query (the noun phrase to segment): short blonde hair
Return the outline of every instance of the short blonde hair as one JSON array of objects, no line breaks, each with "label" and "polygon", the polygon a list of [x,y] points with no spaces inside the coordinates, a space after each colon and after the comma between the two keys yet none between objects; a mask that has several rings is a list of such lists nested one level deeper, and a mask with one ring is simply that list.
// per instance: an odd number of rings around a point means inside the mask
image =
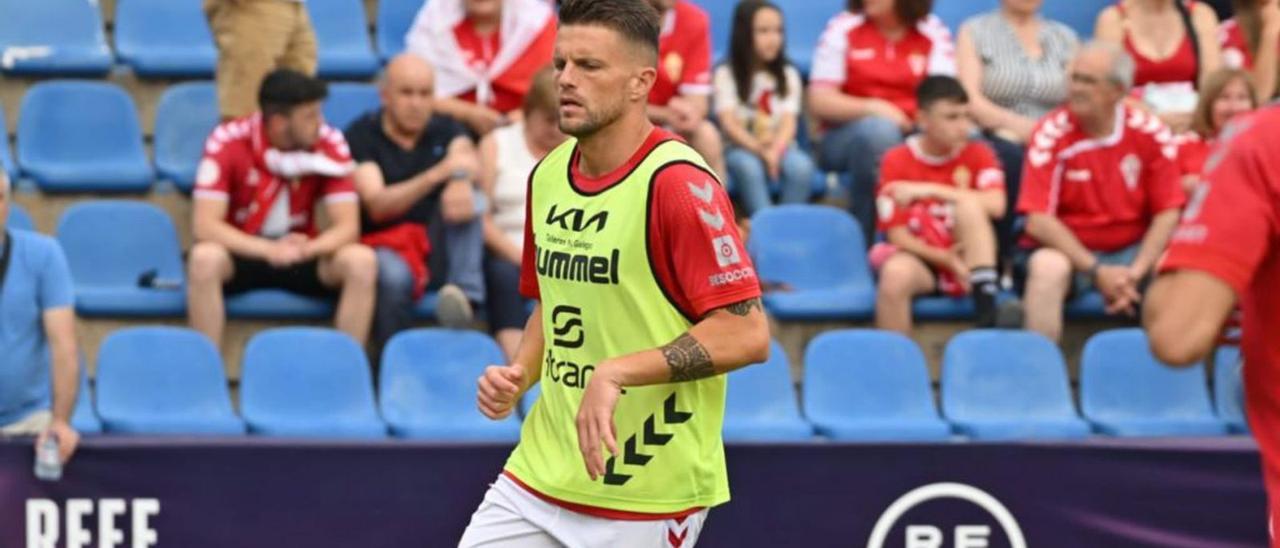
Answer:
[{"label": "short blonde hair", "polygon": [[1259,103],[1256,87],[1250,74],[1242,70],[1222,68],[1209,74],[1200,90],[1198,103],[1192,115],[1192,130],[1201,136],[1206,138],[1216,135],[1222,128],[1213,128],[1213,105],[1232,81],[1241,80],[1245,83],[1250,95],[1252,107],[1256,109]]}]

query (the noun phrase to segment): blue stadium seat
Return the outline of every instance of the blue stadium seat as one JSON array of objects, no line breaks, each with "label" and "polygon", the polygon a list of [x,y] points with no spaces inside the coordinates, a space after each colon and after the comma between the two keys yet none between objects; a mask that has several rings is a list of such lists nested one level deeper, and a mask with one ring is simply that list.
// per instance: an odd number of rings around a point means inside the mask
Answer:
[{"label": "blue stadium seat", "polygon": [[1229,430],[1234,433],[1247,433],[1249,430],[1244,409],[1243,378],[1243,360],[1238,346],[1221,346],[1214,355],[1214,398],[1216,413],[1219,418],[1227,423]]},{"label": "blue stadium seat", "polygon": [[149,271],[155,271],[157,280],[183,282],[185,278],[180,244],[176,230],[169,216],[160,208],[144,202],[122,201],[89,201],[73,205],[62,214],[57,230],[57,238],[64,250],[75,283],[77,313],[89,316],[181,316],[185,310],[185,292],[180,289],[158,289],[139,287],[139,277]]},{"label": "blue stadium seat", "polygon": [[1067,318],[1072,319],[1100,319],[1109,317],[1105,311],[1105,300],[1101,294],[1095,290],[1091,290],[1076,297],[1066,302],[1064,308],[1064,313]]},{"label": "blue stadium seat", "polygon": [[519,403],[518,408],[521,417],[528,417],[534,405],[537,401],[540,395],[540,389],[541,383],[535,385],[526,392]]},{"label": "blue stadium seat", "polygon": [[475,381],[489,365],[506,363],[506,358],[493,340],[480,332],[442,329],[416,329],[397,334],[388,342],[383,354],[379,386],[381,412],[395,436],[446,441],[515,441],[519,439],[520,423],[515,414],[502,421],[491,421],[476,410]]},{"label": "blue stadium seat", "polygon": [[[136,109],[130,96],[116,85],[104,82],[65,80],[37,83],[29,89],[22,101],[17,130],[17,159],[22,171],[43,190],[51,192],[144,192],[151,186],[153,174],[145,152]],[[69,108],[70,105],[92,105],[93,108]]]},{"label": "blue stadium seat", "polygon": [[940,18],[952,32],[954,40],[963,22],[971,17],[997,9],[999,5],[999,0],[935,0],[933,7],[933,14]]},{"label": "blue stadium seat", "polygon": [[9,206],[9,214],[6,225],[7,228],[32,231],[36,230],[32,219],[29,214],[23,207],[16,203],[10,201]]},{"label": "blue stadium seat", "polygon": [[791,286],[792,291],[770,292],[764,296],[764,303],[771,313],[780,320],[865,320],[873,315],[875,303],[875,290],[867,261],[862,231],[847,212],[831,207],[812,205],[782,205],[762,210],[753,217],[751,237],[747,247],[754,260],[758,276],[764,282],[782,282]]},{"label": "blue stadium seat", "polygon": [[973,318],[976,313],[972,297],[967,296],[961,297],[939,296],[935,295],[916,298],[913,302],[913,318],[918,321],[945,320],[965,320]]},{"label": "blue stadium seat", "polygon": [[1203,365],[1177,369],[1162,364],[1151,354],[1145,334],[1139,328],[1108,330],[1093,336],[1086,343],[1082,354],[1080,375],[1081,407],[1084,415],[1100,432],[1117,436],[1175,436],[1220,435],[1226,433],[1226,424],[1213,414]]},{"label": "blue stadium seat", "polygon": [[103,433],[102,423],[94,410],[93,393],[88,380],[87,368],[82,357],[80,363],[80,386],[75,407],[74,407],[70,423],[73,428],[82,435]]},{"label": "blue stadium seat", "polygon": [[0,0],[0,51],[5,59],[0,64],[0,71],[17,75],[49,76],[53,75],[76,76],[103,76],[111,68],[112,58],[105,36],[103,23],[97,3],[83,0]]},{"label": "blue stadium seat", "polygon": [[0,133],[0,171],[7,175],[11,184],[17,180],[18,172],[11,153],[7,130],[7,119],[4,109],[3,104],[0,104],[0,122],[3,122],[5,130]]},{"label": "blue stadium seat", "polygon": [[1056,346],[1042,335],[1026,331],[976,330],[959,334],[950,340],[944,353],[941,386],[943,415],[963,433],[978,440],[1010,440],[1034,438],[1077,438],[1089,435],[1090,427],[1076,412],[1063,358]]},{"label": "blue stadium seat", "polygon": [[780,2],[784,15],[787,43],[787,56],[806,77],[810,71],[816,46],[830,20],[846,9],[846,0],[803,0],[797,1]]},{"label": "blue stadium seat", "polygon": [[375,39],[379,55],[384,63],[405,49],[405,37],[412,25],[419,10],[425,3],[421,0],[379,0],[377,10]]},{"label": "blue stadium seat", "polygon": [[103,341],[98,357],[96,407],[108,432],[143,434],[180,434],[241,435],[245,433],[245,424],[233,411],[222,359],[212,343],[202,334],[185,328],[167,327],[138,327],[115,331]]},{"label": "blue stadium seat", "polygon": [[821,435],[838,440],[873,441],[908,441],[947,440],[951,433],[951,426],[940,418],[934,404],[924,355],[916,344],[906,337],[896,333],[872,330],[839,330],[826,332],[813,339],[806,350],[803,405],[805,415]]},{"label": "blue stadium seat", "polygon": [[1115,0],[1056,0],[1043,2],[1040,16],[1063,23],[1074,30],[1082,42],[1086,41],[1092,37],[1097,17],[1105,8],[1115,4]]},{"label": "blue stadium seat", "polygon": [[215,85],[211,82],[187,82],[174,85],[165,90],[158,102],[155,115],[154,142],[155,164],[159,177],[170,181],[185,192],[190,192],[194,186],[198,164],[203,154],[205,141],[219,122],[220,118]]},{"label": "blue stadium seat", "polygon": [[142,77],[181,77],[186,76],[209,77],[213,75],[217,58],[217,53],[212,36],[199,2],[163,0],[118,0],[116,4],[114,35],[116,50],[122,62],[132,68],[135,74]]},{"label": "blue stadium seat", "polygon": [[322,320],[333,317],[336,306],[336,300],[306,296],[279,289],[257,289],[225,298],[226,313],[229,318],[250,319],[299,319]]},{"label": "blue stadium seat", "polygon": [[275,436],[351,438],[381,438],[386,436],[386,426],[378,416],[369,366],[363,350],[348,335],[329,329],[295,327],[273,329],[261,332],[250,340],[244,352],[241,380],[241,411],[251,433]]},{"label": "blue stadium seat", "polygon": [[374,84],[342,82],[331,84],[329,88],[329,95],[323,105],[323,113],[327,124],[340,130],[345,130],[349,124],[367,112],[380,108],[380,101],[378,89]]},{"label": "blue stadium seat", "polygon": [[801,441],[812,439],[814,434],[813,427],[801,417],[791,376],[790,367],[785,351],[777,341],[770,341],[770,359],[763,363],[752,365],[729,374],[723,431],[725,441],[736,442],[740,441],[757,442]]},{"label": "blue stadium seat", "polygon": [[306,5],[316,37],[318,46],[318,75],[323,78],[368,78],[374,75],[380,67],[379,59],[374,55],[369,39],[367,22],[363,2],[348,0],[306,0]]},{"label": "blue stadium seat", "polygon": [[414,311],[414,316],[418,319],[429,320],[435,318],[435,312],[438,300],[438,294],[435,292],[427,292],[418,302],[415,306]]}]

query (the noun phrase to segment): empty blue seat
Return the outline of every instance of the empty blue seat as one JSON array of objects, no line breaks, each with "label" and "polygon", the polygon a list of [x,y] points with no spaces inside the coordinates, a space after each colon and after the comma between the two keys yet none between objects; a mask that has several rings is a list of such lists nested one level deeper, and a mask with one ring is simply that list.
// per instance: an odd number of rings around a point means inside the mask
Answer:
[{"label": "empty blue seat", "polygon": [[159,177],[170,181],[185,192],[190,192],[194,186],[198,164],[203,155],[205,141],[220,121],[216,89],[212,82],[187,82],[171,86],[161,95],[156,108],[154,135],[155,164]]},{"label": "empty blue seat", "polygon": [[368,33],[368,26],[364,9],[364,3],[350,0],[309,0],[305,2],[317,40],[318,75],[323,78],[367,78],[373,76],[381,66],[373,52]]},{"label": "empty blue seat", "polygon": [[57,228],[57,237],[67,257],[75,285],[77,312],[91,316],[179,316],[185,312],[185,292],[181,289],[158,289],[139,287],[140,276],[154,270],[156,280],[182,283],[185,279],[182,261],[182,252],[175,227],[167,214],[158,207],[144,202],[122,201],[91,201],[76,204],[64,212]]},{"label": "empty blue seat", "polygon": [[1097,17],[1105,8],[1115,4],[1115,0],[1080,0],[1070,1],[1059,0],[1043,2],[1040,15],[1045,18],[1063,23],[1074,30],[1082,42],[1092,37]]},{"label": "empty blue seat", "polygon": [[974,16],[994,10],[999,7],[999,0],[936,0],[933,4],[933,13],[950,29],[954,36],[958,34],[960,27],[964,21]]},{"label": "empty blue seat", "polygon": [[405,49],[405,38],[415,19],[419,10],[425,3],[421,0],[379,0],[377,9],[375,41],[379,55],[384,63]]},{"label": "empty blue seat", "polygon": [[190,329],[171,327],[139,327],[115,331],[103,341],[98,357],[96,403],[97,409],[107,431],[124,433],[240,435],[245,433],[245,425],[233,410],[223,363],[217,350],[205,336]]},{"label": "empty blue seat", "polygon": [[[476,408],[476,381],[487,366],[506,363],[505,356],[493,340],[480,332],[442,329],[417,329],[399,333],[390,340],[384,350],[379,383],[380,409],[393,434],[398,437],[456,441],[515,441],[519,439],[520,423],[515,413],[502,421],[492,421],[481,414]],[[536,368],[529,373],[538,374]]]},{"label": "empty blue seat", "polygon": [[1108,330],[1093,336],[1086,343],[1082,354],[1080,376],[1082,413],[1103,433],[1119,436],[1175,436],[1220,435],[1226,433],[1226,425],[1213,414],[1203,365],[1176,369],[1161,363],[1151,354],[1145,334],[1139,328]]},{"label": "empty blue seat", "polygon": [[808,75],[810,71],[815,49],[829,21],[838,14],[846,10],[846,0],[804,0],[801,1],[780,2],[785,17],[787,46],[786,51],[789,58],[803,74]]},{"label": "empty blue seat", "polygon": [[1249,430],[1244,409],[1243,378],[1243,360],[1238,346],[1223,346],[1218,349],[1214,358],[1214,402],[1217,416],[1227,424],[1230,431],[1234,433],[1247,433]]},{"label": "empty blue seat", "polygon": [[1026,331],[976,330],[959,334],[950,340],[944,353],[941,386],[943,415],[963,433],[975,439],[1000,440],[1036,438],[1078,438],[1090,434],[1090,427],[1076,412],[1063,358],[1056,346],[1042,335]]},{"label": "empty blue seat", "polygon": [[217,59],[213,38],[199,2],[163,0],[117,0],[114,22],[114,37],[116,49],[121,61],[132,68],[134,73],[142,77],[167,77],[190,76],[208,77],[213,75]]},{"label": "empty blue seat", "polygon": [[343,82],[331,84],[329,88],[329,95],[323,105],[323,113],[327,124],[340,130],[345,130],[349,124],[367,112],[380,108],[380,100],[377,87],[371,84]]},{"label": "empty blue seat", "polygon": [[17,159],[21,170],[43,190],[53,192],[144,192],[151,186],[153,174],[143,147],[143,138],[134,104],[128,94],[116,85],[104,82],[65,80],[38,83],[29,89],[22,101],[17,130]]},{"label": "empty blue seat", "polygon": [[34,221],[23,207],[16,203],[9,202],[9,212],[6,227],[12,229],[35,231]]},{"label": "empty blue seat", "polygon": [[102,433],[103,429],[102,423],[94,410],[93,392],[88,381],[87,369],[82,358],[80,364],[80,386],[70,422],[71,426],[81,435]]},{"label": "empty blue seat", "polygon": [[254,336],[245,349],[241,378],[241,411],[252,433],[276,436],[351,438],[380,438],[386,436],[386,425],[378,416],[369,366],[363,350],[348,335],[329,329],[296,327],[266,330]]},{"label": "empty blue seat", "polygon": [[771,341],[769,361],[743,368],[728,374],[723,433],[725,441],[801,441],[811,439],[814,434],[813,427],[801,417],[787,357],[783,348],[777,341]]},{"label": "empty blue seat", "polygon": [[805,362],[803,406],[805,415],[820,434],[838,440],[875,441],[916,441],[949,439],[951,426],[940,419],[934,403],[924,355],[916,344],[905,336],[891,332],[855,329],[825,332],[811,341],[806,351]]},{"label": "empty blue seat", "polygon": [[0,70],[11,74],[44,76],[55,75],[99,76],[107,74],[112,62],[112,56],[106,40],[100,11],[97,3],[84,0],[0,0],[0,53],[4,58]]},{"label": "empty blue seat", "polygon": [[335,312],[336,300],[302,295],[279,289],[256,289],[232,296],[226,296],[225,303],[227,316],[232,318],[251,319],[310,319],[319,320],[331,318]]},{"label": "empty blue seat", "polygon": [[847,212],[832,207],[812,205],[782,205],[762,210],[753,217],[751,238],[747,246],[754,261],[759,279],[764,282],[789,284],[791,291],[768,292],[764,297],[765,306],[780,320],[865,320],[873,315],[875,303],[875,290],[867,261],[863,236],[858,225]]}]

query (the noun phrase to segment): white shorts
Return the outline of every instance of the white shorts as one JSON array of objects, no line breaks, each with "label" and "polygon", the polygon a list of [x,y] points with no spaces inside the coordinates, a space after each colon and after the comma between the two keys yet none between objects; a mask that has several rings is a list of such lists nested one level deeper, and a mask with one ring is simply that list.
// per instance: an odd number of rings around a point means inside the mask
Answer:
[{"label": "white shorts", "polygon": [[611,520],[577,513],[542,500],[502,474],[491,486],[458,544],[460,548],[486,548],[509,547],[530,548],[553,547],[586,548],[689,548],[695,545],[708,513],[706,509],[680,520],[636,521]]}]

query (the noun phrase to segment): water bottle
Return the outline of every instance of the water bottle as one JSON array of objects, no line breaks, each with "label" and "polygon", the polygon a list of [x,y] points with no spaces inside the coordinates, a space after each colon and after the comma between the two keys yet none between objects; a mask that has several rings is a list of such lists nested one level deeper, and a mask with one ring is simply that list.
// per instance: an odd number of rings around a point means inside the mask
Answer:
[{"label": "water bottle", "polygon": [[34,474],[38,479],[46,481],[58,481],[62,474],[62,465],[59,454],[59,442],[53,434],[47,436],[37,449],[34,470]]}]

